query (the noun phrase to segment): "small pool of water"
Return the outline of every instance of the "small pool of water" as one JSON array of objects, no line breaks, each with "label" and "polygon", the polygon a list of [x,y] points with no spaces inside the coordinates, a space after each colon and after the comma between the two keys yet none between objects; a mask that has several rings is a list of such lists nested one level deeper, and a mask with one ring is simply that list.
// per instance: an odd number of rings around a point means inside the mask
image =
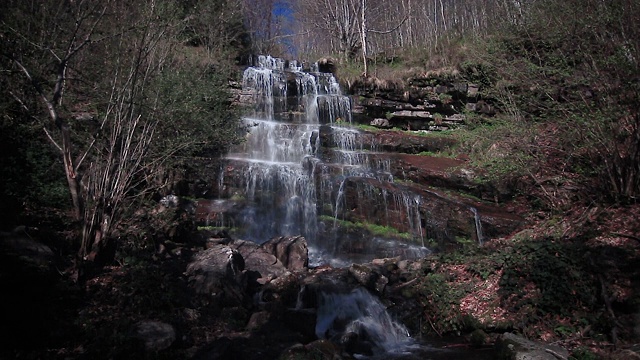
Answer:
[{"label": "small pool of water", "polygon": [[357,359],[381,360],[385,359],[396,360],[492,360],[496,358],[496,352],[494,348],[489,346],[478,348],[472,347],[466,343],[461,338],[458,342],[456,339],[440,339],[433,343],[425,342],[423,343],[419,342],[408,347],[399,352],[393,353],[387,353],[371,356],[362,356],[356,355]]}]

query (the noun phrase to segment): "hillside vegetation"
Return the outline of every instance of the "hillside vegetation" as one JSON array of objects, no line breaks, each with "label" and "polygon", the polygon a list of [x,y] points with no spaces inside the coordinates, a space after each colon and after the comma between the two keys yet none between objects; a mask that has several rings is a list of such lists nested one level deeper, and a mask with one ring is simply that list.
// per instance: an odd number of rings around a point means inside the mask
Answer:
[{"label": "hillside vegetation", "polygon": [[[437,54],[428,49],[403,49],[370,58],[368,84],[396,88],[400,94],[412,78],[428,76],[449,81],[464,81],[479,85],[479,97],[497,110],[491,117],[467,111],[465,128],[442,134],[457,139],[457,148],[441,155],[464,154],[483,175],[476,180],[507,189],[513,196],[504,204],[524,215],[528,221],[528,228],[507,238],[493,240],[481,248],[466,243],[460,251],[434,256],[423,280],[416,290],[426,307],[425,315],[432,323],[422,325],[424,332],[442,334],[480,330],[489,332],[511,330],[533,338],[561,343],[574,351],[575,358],[626,358],[614,349],[638,342],[637,317],[640,301],[638,289],[640,232],[638,195],[640,191],[640,51],[639,34],[640,4],[623,1],[600,2],[592,1],[534,1],[524,17],[516,23],[506,21],[485,36],[450,37]],[[362,65],[356,61],[340,69],[339,76],[347,86],[361,81]]]},{"label": "hillside vegetation", "polygon": [[[127,335],[136,319],[168,319],[187,329],[187,310],[196,307],[181,276],[189,253],[167,254],[191,224],[178,209],[158,211],[158,200],[175,190],[194,170],[196,158],[215,158],[242,140],[237,131],[239,117],[231,104],[229,84],[236,81],[250,48],[285,53],[294,34],[260,30],[268,17],[268,28],[282,30],[299,15],[271,17],[276,2],[270,0],[108,1],[3,1],[0,6],[0,143],[2,147],[0,283],[11,305],[0,313],[10,326],[0,357],[31,358],[121,358],[143,352]],[[455,1],[423,2],[425,11],[439,10],[435,20],[410,8],[416,1],[369,1],[369,14],[374,13],[373,3],[395,5],[393,11],[412,16],[383,18],[367,54],[356,26],[349,31],[346,43],[317,36],[330,49],[320,55],[310,38],[319,33],[318,20],[310,17],[300,32],[309,49],[298,49],[300,58],[334,57],[339,64],[337,75],[346,87],[367,77],[401,88],[408,78],[426,73],[479,85],[479,97],[497,110],[493,116],[467,112],[465,127],[442,134],[456,139],[455,156],[463,154],[482,176],[474,180],[508,188],[511,197],[500,203],[527,219],[527,228],[510,236],[487,241],[483,247],[463,238],[458,251],[437,254],[424,260],[417,280],[401,290],[404,296],[420,303],[420,314],[407,326],[433,336],[467,335],[478,344],[488,343],[497,333],[511,331],[568,347],[576,359],[626,358],[628,349],[640,340],[640,113],[640,2],[628,0],[465,1],[467,12],[457,17]],[[242,308],[206,310],[192,336],[162,355],[148,353],[148,357],[188,358],[192,347],[210,342],[213,334],[241,329]],[[15,235],[31,239],[31,234],[54,250],[43,264],[4,250]],[[384,29],[392,30],[396,23],[411,40],[385,42]],[[496,20],[485,9],[496,9]],[[309,6],[322,3],[299,1]]]}]

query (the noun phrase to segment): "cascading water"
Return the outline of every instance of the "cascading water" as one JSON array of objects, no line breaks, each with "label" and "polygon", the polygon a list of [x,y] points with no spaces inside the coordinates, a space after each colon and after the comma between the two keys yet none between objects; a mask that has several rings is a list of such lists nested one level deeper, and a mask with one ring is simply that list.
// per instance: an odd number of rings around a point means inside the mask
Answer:
[{"label": "cascading water", "polygon": [[[221,170],[219,186],[220,199],[210,203],[231,216],[216,217],[215,225],[233,224],[238,231],[237,237],[262,243],[276,236],[303,235],[309,243],[310,265],[345,263],[335,260],[346,248],[338,239],[338,222],[362,219],[386,226],[403,228],[413,238],[414,244],[395,242],[385,238],[368,236],[348,245],[378,257],[422,257],[429,252],[424,246],[423,218],[420,195],[412,192],[405,186],[394,184],[389,158],[378,154],[375,142],[364,145],[359,131],[347,126],[351,121],[350,98],[341,94],[339,85],[332,74],[319,72],[316,66],[307,74],[298,63],[260,55],[255,65],[244,71],[243,88],[253,104],[253,112],[242,119],[247,128],[246,141],[228,155]],[[338,340],[352,343],[354,353],[376,355],[393,353],[400,354],[415,345],[406,328],[393,320],[379,300],[362,288],[348,292],[319,292],[316,333],[319,338],[347,337]],[[319,215],[331,216],[333,222],[319,221]],[[364,199],[377,206],[357,206]]]},{"label": "cascading water", "polygon": [[312,245],[317,238],[317,203],[315,173],[318,162],[319,134],[321,124],[330,124],[340,121],[351,122],[350,99],[342,95],[335,77],[331,74],[317,72],[311,73],[301,72],[302,67],[294,62],[288,62],[266,56],[259,56],[256,66],[247,68],[244,73],[243,88],[250,93],[255,106],[252,114],[244,119],[248,132],[244,144],[232,151],[227,158],[227,171],[235,172],[235,176],[225,177],[231,181],[237,181],[230,188],[243,189],[242,193],[233,195],[245,201],[239,217],[243,223],[239,225],[245,232],[240,236],[261,243],[276,235],[304,235]]},{"label": "cascading water", "polygon": [[318,338],[332,339],[343,343],[347,342],[353,352],[368,355],[382,352],[386,353],[401,352],[405,350],[414,343],[406,327],[396,321],[390,316],[385,307],[378,299],[362,288],[357,288],[347,293],[321,293],[319,296],[316,329],[316,334]]},{"label": "cascading water", "polygon": [[476,208],[475,207],[471,207],[470,209],[474,216],[474,220],[476,232],[477,240],[478,240],[478,244],[481,245],[483,244],[484,237],[480,215]]},{"label": "cascading water", "polygon": [[[246,141],[227,156],[219,192],[226,198],[236,199],[238,203],[235,225],[243,232],[237,236],[260,243],[274,236],[289,235],[304,235],[310,245],[312,265],[329,262],[335,265],[342,249],[337,245],[339,234],[334,220],[332,231],[318,221],[319,215],[333,216],[336,220],[344,218],[346,200],[343,190],[346,182],[361,179],[368,179],[391,185],[393,178],[390,171],[390,160],[376,152],[376,144],[368,144],[364,149],[360,131],[348,126],[351,122],[351,106],[349,97],[342,95],[338,83],[332,74],[318,72],[316,66],[307,74],[298,63],[260,55],[255,65],[246,69],[243,78],[243,88],[253,104],[253,112],[243,119],[247,128]],[[418,201],[405,201],[401,204],[384,196],[382,200],[405,214],[396,216],[394,220],[403,219],[405,226],[418,242],[423,241]],[[375,238],[368,249],[381,248],[382,238]],[[428,252],[423,246],[421,250],[410,250],[418,257]],[[389,252],[381,252],[373,256],[389,256]],[[387,218],[383,226],[395,225]],[[225,193],[225,189],[235,189],[236,193]],[[379,219],[374,217],[367,221],[377,223]],[[330,147],[323,147],[322,142],[328,142]],[[385,248],[396,248],[395,243]]]}]

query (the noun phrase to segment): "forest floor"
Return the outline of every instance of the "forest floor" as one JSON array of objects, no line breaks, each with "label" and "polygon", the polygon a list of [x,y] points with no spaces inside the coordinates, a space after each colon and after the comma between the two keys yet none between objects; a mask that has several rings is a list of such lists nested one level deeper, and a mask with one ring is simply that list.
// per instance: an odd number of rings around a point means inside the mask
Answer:
[{"label": "forest floor", "polygon": [[[561,345],[573,352],[576,359],[627,359],[640,341],[640,223],[640,205],[619,207],[574,209],[568,214],[553,217],[530,213],[530,227],[511,236],[487,241],[482,247],[470,246],[459,251],[436,254],[424,261],[430,268],[413,289],[429,318],[418,331],[435,335],[458,334],[468,336],[478,328],[487,334],[485,341],[489,343],[501,332],[512,331],[533,339]],[[152,319],[172,324],[180,335],[171,348],[147,358],[190,358],[204,345],[222,336],[242,335],[250,313],[241,307],[222,309],[207,308],[190,294],[184,272],[193,250],[186,247],[172,255],[140,254],[91,274],[87,273],[77,283],[65,275],[65,261],[40,262],[3,250],[0,264],[0,282],[6,302],[3,308],[3,344],[0,358],[49,359],[128,358],[133,354],[144,354],[140,341],[131,335],[133,326],[140,321]],[[33,239],[48,242],[34,233]]]},{"label": "forest floor", "polygon": [[543,342],[558,344],[573,352],[575,358],[627,359],[640,340],[640,224],[640,205],[600,208],[594,207],[576,208],[561,216],[546,216],[542,214],[529,214],[529,227],[508,237],[489,240],[481,247],[469,247],[460,251],[434,255],[430,260],[431,271],[419,286],[428,313],[433,314],[429,326],[434,333],[446,333],[481,329],[487,333],[487,341],[503,331],[512,331]]}]

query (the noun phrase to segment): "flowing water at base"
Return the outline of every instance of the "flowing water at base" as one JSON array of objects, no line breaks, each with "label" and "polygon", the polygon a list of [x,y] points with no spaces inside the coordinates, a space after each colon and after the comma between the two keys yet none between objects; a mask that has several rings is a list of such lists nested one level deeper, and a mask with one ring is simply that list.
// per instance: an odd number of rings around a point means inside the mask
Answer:
[{"label": "flowing water at base", "polygon": [[[254,112],[243,119],[248,130],[245,143],[232,151],[220,173],[219,193],[229,200],[217,199],[205,213],[207,224],[234,227],[243,231],[241,238],[262,243],[274,236],[303,235],[309,243],[311,263],[344,266],[354,262],[372,260],[366,256],[420,258],[430,252],[424,247],[425,231],[420,211],[421,197],[394,183],[389,161],[376,155],[376,144],[368,144],[365,151],[358,130],[342,126],[351,122],[350,98],[341,94],[338,83],[332,74],[322,73],[314,66],[308,74],[296,63],[261,55],[255,65],[244,72],[243,87],[254,103]],[[316,336],[347,344],[362,358],[384,359],[491,359],[489,352],[440,348],[429,341],[419,341],[412,337],[404,326],[392,318],[378,299],[361,287],[349,292],[319,294]],[[338,241],[345,234],[337,234],[339,221],[350,220],[344,215],[354,210],[354,204],[348,204],[344,191],[347,181],[351,183],[352,201],[369,200],[382,205],[383,211],[369,213],[366,208],[361,215],[371,222],[382,222],[388,226],[401,224],[414,239],[413,245],[374,237],[366,239],[350,238],[346,245]],[[333,215],[333,230],[319,228],[330,226],[328,221],[319,222],[320,213]],[[479,241],[483,241],[478,216],[474,211]],[[341,258],[343,253],[355,254],[363,259]],[[335,145],[330,149],[321,149],[323,140]],[[235,213],[232,218],[224,213]]]},{"label": "flowing water at base", "polygon": [[319,295],[317,315],[316,332],[317,337],[321,339],[327,339],[340,343],[349,351],[354,353],[356,358],[363,359],[381,359],[413,360],[422,359],[445,360],[465,360],[469,359],[486,360],[495,359],[495,351],[491,348],[469,348],[467,339],[461,338],[445,338],[417,339],[411,336],[407,328],[392,317],[382,302],[363,288],[356,288],[349,292],[323,292]]}]

